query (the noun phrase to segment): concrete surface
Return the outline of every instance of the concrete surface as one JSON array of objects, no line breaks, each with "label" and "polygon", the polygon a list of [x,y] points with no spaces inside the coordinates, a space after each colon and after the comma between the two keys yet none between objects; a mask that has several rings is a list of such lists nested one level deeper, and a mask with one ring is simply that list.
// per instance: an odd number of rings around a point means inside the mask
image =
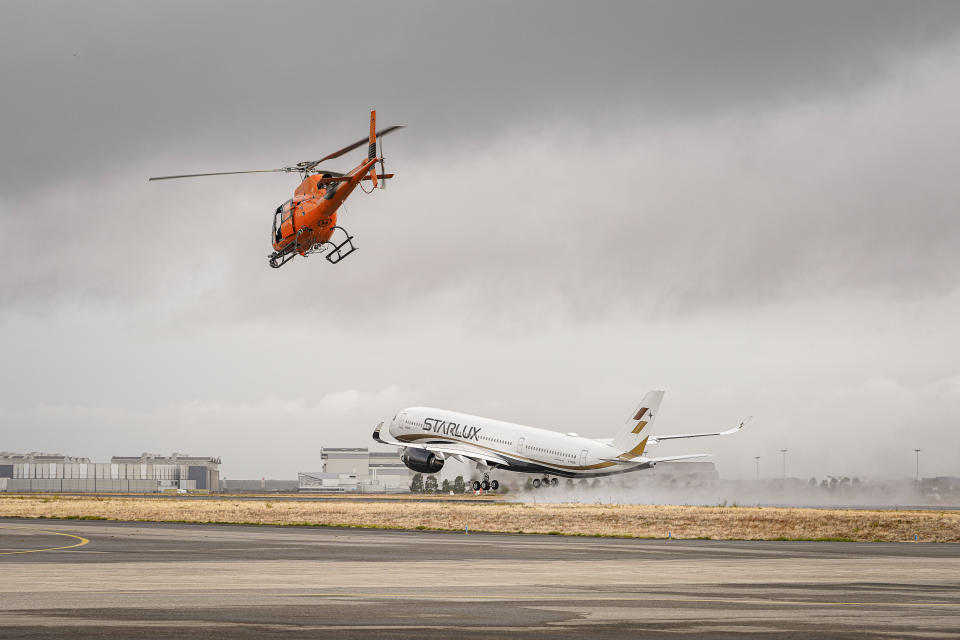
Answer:
[{"label": "concrete surface", "polygon": [[0,638],[132,637],[175,638],[331,637],[370,638],[552,637],[556,638],[655,637],[847,638],[851,637],[950,638],[960,637],[960,545],[770,542],[657,541],[522,535],[464,534],[334,529],[0,519]]}]

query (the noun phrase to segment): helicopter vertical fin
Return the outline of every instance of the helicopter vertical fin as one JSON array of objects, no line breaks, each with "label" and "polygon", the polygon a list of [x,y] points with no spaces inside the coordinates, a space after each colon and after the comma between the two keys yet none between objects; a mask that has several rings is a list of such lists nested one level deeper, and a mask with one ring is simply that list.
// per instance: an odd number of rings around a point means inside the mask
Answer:
[{"label": "helicopter vertical fin", "polygon": [[[376,158],[376,148],[377,144],[376,135],[376,111],[371,109],[370,118],[370,127],[368,153],[368,160]],[[370,178],[373,188],[376,188],[378,184],[375,166],[370,172]]]}]

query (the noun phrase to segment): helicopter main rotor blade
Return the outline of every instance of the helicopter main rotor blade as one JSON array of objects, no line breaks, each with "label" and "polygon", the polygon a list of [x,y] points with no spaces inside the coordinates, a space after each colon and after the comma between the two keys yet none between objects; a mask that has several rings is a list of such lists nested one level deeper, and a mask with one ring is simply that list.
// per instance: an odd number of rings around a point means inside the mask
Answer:
[{"label": "helicopter main rotor blade", "polygon": [[151,181],[173,179],[212,176],[221,175],[244,174],[267,172],[289,172],[290,168],[280,168],[282,169],[259,170],[241,171],[221,172],[205,173],[152,177],[147,180]]},{"label": "helicopter main rotor blade", "polygon": [[[339,157],[344,154],[365,145],[369,145],[369,138],[362,138],[356,142],[330,154],[317,161],[316,164]],[[404,128],[404,125],[393,125],[376,132],[376,139],[400,129]]]},{"label": "helicopter main rotor blade", "polygon": [[[369,143],[369,138],[364,138],[332,153],[319,160],[310,162],[301,162],[296,165],[277,169],[203,173],[153,177],[149,178],[148,181],[212,176],[274,172],[285,172],[289,173],[300,172],[307,174],[312,172],[325,173],[338,177],[345,175],[339,172],[317,169],[317,165],[328,160],[337,158],[351,151]],[[403,128],[405,125],[392,125],[375,133],[377,139],[383,136]]]},{"label": "helicopter main rotor blade", "polygon": [[[338,177],[322,178],[316,181],[318,185],[337,183],[348,182],[354,178],[350,176],[336,176]],[[378,179],[384,180],[382,179],[392,178],[395,174],[381,174],[383,173],[377,175]],[[367,181],[371,180],[369,173],[359,180],[362,181]]]}]

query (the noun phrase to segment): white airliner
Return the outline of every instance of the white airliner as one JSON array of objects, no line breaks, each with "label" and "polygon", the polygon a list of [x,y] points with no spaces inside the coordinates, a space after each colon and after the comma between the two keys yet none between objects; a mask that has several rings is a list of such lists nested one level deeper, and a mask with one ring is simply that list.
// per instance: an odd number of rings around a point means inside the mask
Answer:
[{"label": "white airliner", "polygon": [[645,452],[647,446],[674,439],[730,435],[742,429],[747,420],[726,431],[658,436],[649,435],[649,429],[655,418],[665,391],[649,391],[616,436],[609,439],[592,439],[573,433],[563,433],[428,407],[411,407],[398,412],[384,433],[382,421],[375,429],[373,437],[377,442],[403,447],[402,460],[407,467],[420,473],[436,473],[442,469],[446,458],[451,457],[462,462],[474,462],[484,478],[473,482],[474,489],[498,489],[499,481],[489,479],[488,468],[541,475],[532,481],[535,488],[543,484],[558,485],[557,476],[577,478],[594,477],[648,469],[661,462],[703,457],[710,454],[692,454],[662,457],[646,457]]}]

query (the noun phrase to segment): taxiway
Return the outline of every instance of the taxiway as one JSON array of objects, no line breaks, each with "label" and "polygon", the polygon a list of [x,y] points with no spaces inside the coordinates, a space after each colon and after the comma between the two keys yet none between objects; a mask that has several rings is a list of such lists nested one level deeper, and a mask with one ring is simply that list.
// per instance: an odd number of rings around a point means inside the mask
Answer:
[{"label": "taxiway", "polygon": [[174,637],[239,638],[319,635],[356,638],[549,637],[576,639],[602,637],[730,637],[827,638],[875,636],[955,638],[960,627],[960,545],[807,542],[673,541],[548,536],[389,531],[302,527],[229,526],[0,519],[0,628],[4,637]]}]

